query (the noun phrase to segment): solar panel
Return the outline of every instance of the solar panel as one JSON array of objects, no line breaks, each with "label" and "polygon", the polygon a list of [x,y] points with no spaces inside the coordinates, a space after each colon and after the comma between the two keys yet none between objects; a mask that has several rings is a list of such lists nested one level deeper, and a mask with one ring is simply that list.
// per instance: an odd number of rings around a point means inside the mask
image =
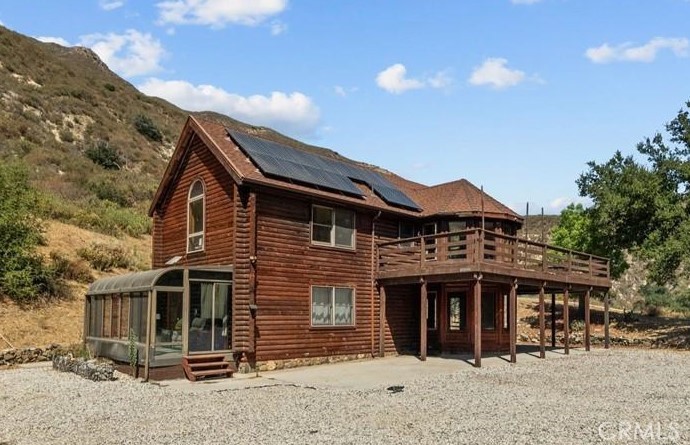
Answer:
[{"label": "solar panel", "polygon": [[416,210],[422,210],[418,205],[381,175],[373,171],[345,162],[328,158],[239,132],[228,130],[228,133],[240,147],[258,166],[264,174],[276,176],[362,197],[363,193],[352,181],[357,181],[367,185],[382,199],[389,204]]}]

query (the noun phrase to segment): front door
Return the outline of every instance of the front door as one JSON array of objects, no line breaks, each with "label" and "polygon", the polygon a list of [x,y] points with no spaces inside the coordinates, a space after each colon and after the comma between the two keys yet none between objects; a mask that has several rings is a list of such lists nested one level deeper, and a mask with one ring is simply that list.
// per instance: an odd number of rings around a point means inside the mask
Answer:
[{"label": "front door", "polygon": [[231,307],[230,303],[231,293],[231,283],[196,281],[190,281],[189,285],[190,291],[190,310],[189,317],[190,323],[188,333],[189,353],[230,350],[231,345]]},{"label": "front door", "polygon": [[156,289],[155,306],[154,311],[155,315],[154,326],[155,331],[154,352],[156,359],[160,359],[164,357],[178,356],[182,353],[183,337],[183,324],[182,320],[183,312],[183,291],[162,290]]}]

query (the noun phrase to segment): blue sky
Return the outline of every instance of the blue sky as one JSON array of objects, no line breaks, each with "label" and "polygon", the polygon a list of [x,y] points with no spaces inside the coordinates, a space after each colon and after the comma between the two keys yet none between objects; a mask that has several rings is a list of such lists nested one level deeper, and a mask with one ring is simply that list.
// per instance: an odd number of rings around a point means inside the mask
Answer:
[{"label": "blue sky", "polygon": [[464,177],[522,213],[528,199],[533,210],[543,206],[551,214],[578,197],[575,181],[589,160],[605,161],[618,149],[632,154],[638,141],[661,130],[690,96],[690,0],[330,0],[174,0],[160,1],[108,0],[57,1],[5,0],[0,4],[0,23],[16,31],[48,41],[92,47],[111,68],[146,93],[162,97],[188,110],[212,109],[253,124],[269,126],[301,140],[333,149],[351,158],[379,165],[409,178],[430,185]]}]

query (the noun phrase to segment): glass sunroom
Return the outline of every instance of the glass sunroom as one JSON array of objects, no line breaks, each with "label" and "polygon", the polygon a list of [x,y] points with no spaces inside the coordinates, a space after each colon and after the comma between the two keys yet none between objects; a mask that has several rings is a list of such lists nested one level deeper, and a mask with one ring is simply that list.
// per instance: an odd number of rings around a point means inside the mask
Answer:
[{"label": "glass sunroom", "polygon": [[213,352],[231,352],[232,338],[232,267],[203,268],[169,267],[101,279],[91,284],[86,294],[84,331],[85,342],[96,355],[122,362],[129,362],[129,335],[133,334],[137,347],[139,364],[147,367],[144,375],[148,376],[148,368],[179,365],[185,355]]}]

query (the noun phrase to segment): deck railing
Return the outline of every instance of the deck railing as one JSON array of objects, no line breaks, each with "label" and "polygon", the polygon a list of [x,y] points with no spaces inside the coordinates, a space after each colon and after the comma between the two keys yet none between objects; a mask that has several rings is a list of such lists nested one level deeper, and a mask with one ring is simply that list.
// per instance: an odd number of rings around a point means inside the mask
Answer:
[{"label": "deck railing", "polygon": [[460,265],[484,263],[512,268],[560,274],[579,274],[599,278],[610,279],[610,267],[608,259],[590,254],[566,249],[551,245],[481,229],[470,229],[461,231],[436,234],[396,240],[378,244],[379,272],[403,269],[413,269],[418,267],[422,270],[431,270],[435,265],[456,264]]}]

